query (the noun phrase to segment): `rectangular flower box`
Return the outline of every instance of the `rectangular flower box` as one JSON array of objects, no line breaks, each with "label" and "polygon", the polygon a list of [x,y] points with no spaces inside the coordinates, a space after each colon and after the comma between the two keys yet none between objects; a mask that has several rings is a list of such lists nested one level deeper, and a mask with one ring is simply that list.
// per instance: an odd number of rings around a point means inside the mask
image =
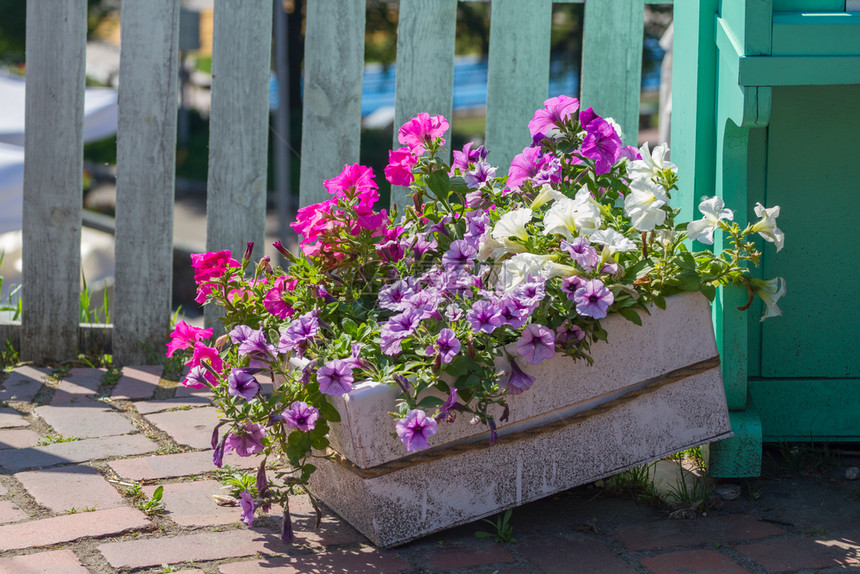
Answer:
[{"label": "rectangular flower box", "polygon": [[498,427],[498,444],[489,448],[487,427],[469,424],[468,416],[460,416],[454,423],[439,423],[439,432],[430,439],[430,449],[409,454],[394,433],[394,421],[386,412],[393,410],[398,390],[388,385],[365,383],[335,401],[343,422],[333,425],[330,434],[334,459],[320,462],[309,487],[323,502],[380,547],[396,546],[427,534],[472,521],[607,476],[681,450],[730,436],[730,425],[708,302],[701,294],[681,294],[668,298],[666,311],[653,307],[640,328],[615,314],[601,321],[608,333],[608,342],[592,345],[593,366],[560,355],[525,369],[537,380],[529,391],[509,398],[510,420]]}]

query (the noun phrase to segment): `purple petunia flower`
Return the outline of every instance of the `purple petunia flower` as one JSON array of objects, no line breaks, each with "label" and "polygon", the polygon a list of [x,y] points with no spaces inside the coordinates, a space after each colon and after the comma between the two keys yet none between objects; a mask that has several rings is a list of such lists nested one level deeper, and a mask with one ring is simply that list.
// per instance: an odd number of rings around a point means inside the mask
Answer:
[{"label": "purple petunia flower", "polygon": [[517,187],[527,180],[532,180],[538,186],[544,183],[557,183],[561,181],[561,166],[559,160],[550,154],[544,153],[540,147],[529,147],[513,158],[509,171],[509,175],[506,185],[510,188]]},{"label": "purple petunia flower", "polygon": [[574,300],[576,303],[576,309],[579,314],[598,319],[606,317],[608,308],[614,301],[614,296],[610,290],[604,286],[603,282],[598,279],[592,279],[585,282],[574,294]]},{"label": "purple petunia flower", "polygon": [[221,468],[223,465],[223,457],[225,453],[226,444],[227,436],[224,436],[221,440],[217,442],[213,449],[213,463],[217,468]]},{"label": "purple petunia flower", "polygon": [[244,369],[232,369],[231,373],[228,378],[228,391],[231,396],[240,396],[248,400],[253,399],[261,389],[260,385],[256,378]]},{"label": "purple petunia flower", "polygon": [[399,314],[392,316],[387,322],[382,325],[380,333],[381,337],[381,341],[380,346],[383,353],[392,356],[401,353],[401,341],[414,333],[423,317],[423,313],[415,309],[408,309]]},{"label": "purple petunia flower", "polygon": [[504,322],[503,320],[499,306],[489,301],[481,300],[473,304],[472,308],[466,313],[466,318],[470,323],[473,331],[477,332],[482,331],[487,333],[491,333]]},{"label": "purple petunia flower", "polygon": [[555,354],[554,341],[554,332],[546,326],[535,324],[531,324],[525,327],[519,339],[516,344],[517,353],[525,359],[529,364],[537,364],[546,359],[552,358]]},{"label": "purple petunia flower", "polygon": [[442,261],[443,265],[453,267],[463,266],[471,264],[477,255],[477,248],[465,240],[455,240],[450,244],[450,248],[442,257]]},{"label": "purple petunia flower", "polygon": [[577,325],[566,321],[556,329],[555,343],[557,348],[574,347],[578,345],[585,337],[585,332]]},{"label": "purple petunia flower", "polygon": [[254,500],[246,489],[240,495],[238,502],[242,510],[241,515],[241,520],[245,522],[249,527],[253,525],[256,506]]},{"label": "purple petunia flower", "polygon": [[418,233],[414,238],[411,248],[414,253],[420,257],[429,252],[435,252],[438,247],[438,243],[436,239],[431,237],[429,241],[425,233]]},{"label": "purple petunia flower", "polygon": [[453,159],[451,167],[452,171],[456,168],[460,169],[461,173],[465,173],[468,169],[470,163],[475,163],[485,159],[488,153],[483,146],[479,146],[475,149],[471,149],[475,142],[468,142],[463,146],[462,151],[458,150],[453,151]]},{"label": "purple petunia flower", "polygon": [[260,452],[264,449],[262,439],[265,435],[265,431],[262,425],[251,423],[245,423],[234,429],[232,433],[228,435],[226,439],[224,453],[234,451],[241,457],[247,457]]},{"label": "purple petunia flower", "polygon": [[187,376],[182,382],[184,386],[197,389],[210,388],[217,385],[217,381],[214,374],[212,373],[202,365],[198,365],[191,368]]},{"label": "purple petunia flower", "polygon": [[454,331],[449,328],[443,328],[440,332],[435,345],[427,346],[425,351],[428,356],[434,355],[437,351],[440,355],[442,363],[450,363],[461,349],[461,343],[456,337]]},{"label": "purple petunia flower", "polygon": [[454,387],[449,387],[449,396],[439,408],[439,410],[435,417],[434,417],[436,421],[452,422],[456,419],[450,411],[457,410],[457,389]]},{"label": "purple petunia flower", "polygon": [[582,267],[585,271],[590,272],[594,270],[599,262],[599,255],[595,247],[591,245],[586,237],[580,236],[575,238],[570,243],[564,240],[560,241],[560,248],[568,253],[575,262]]},{"label": "purple petunia flower", "polygon": [[306,342],[317,334],[319,330],[319,321],[317,317],[317,309],[313,310],[298,317],[291,322],[284,333],[281,335],[277,351],[283,353],[293,350],[300,349]]},{"label": "purple petunia flower", "polygon": [[530,275],[526,281],[518,286],[513,292],[513,296],[518,299],[522,305],[533,310],[538,306],[545,296],[545,278],[539,275],[535,276]]},{"label": "purple petunia flower", "polygon": [[253,359],[262,360],[269,360],[275,355],[275,348],[268,343],[262,329],[256,330],[247,329],[237,333],[238,328],[230,332],[231,340],[238,345],[238,353],[242,356],[248,356]]},{"label": "purple petunia flower", "polygon": [[529,307],[525,305],[514,296],[510,296],[504,298],[499,301],[499,305],[504,323],[509,325],[515,329],[520,329],[526,324],[531,314]]},{"label": "purple petunia flower", "polygon": [[296,401],[291,404],[290,408],[284,411],[282,415],[288,427],[305,432],[315,429],[315,423],[319,416],[319,411],[315,407],[309,406],[304,401]]},{"label": "purple petunia flower", "polygon": [[467,186],[471,189],[477,189],[479,188],[490,179],[495,177],[497,168],[486,162],[480,161],[475,166],[474,170],[469,170],[464,173],[464,179]]},{"label": "purple petunia flower", "polygon": [[288,507],[285,505],[283,508],[283,518],[280,536],[280,540],[286,544],[291,544],[294,540],[294,534],[291,521],[291,518]]},{"label": "purple petunia flower", "polygon": [[396,311],[402,310],[401,303],[403,299],[413,292],[412,288],[406,280],[399,280],[380,289],[378,297],[379,306],[385,309]]},{"label": "purple petunia flower", "polygon": [[419,409],[415,409],[408,412],[407,415],[396,423],[396,433],[406,447],[407,452],[413,452],[427,448],[428,444],[428,437],[437,433],[437,423],[435,419],[427,416],[423,410]]},{"label": "purple petunia flower", "polygon": [[511,372],[506,382],[506,386],[509,394],[515,395],[520,394],[530,388],[536,379],[529,375],[522,370],[514,359],[510,357]]},{"label": "purple petunia flower", "polygon": [[340,396],[345,394],[352,390],[353,376],[353,369],[347,360],[336,359],[327,363],[317,371],[317,381],[319,384],[321,393],[333,396]]},{"label": "purple petunia flower", "polygon": [[576,291],[584,284],[586,280],[584,277],[575,275],[562,278],[561,291],[567,294],[568,299],[573,300]]}]

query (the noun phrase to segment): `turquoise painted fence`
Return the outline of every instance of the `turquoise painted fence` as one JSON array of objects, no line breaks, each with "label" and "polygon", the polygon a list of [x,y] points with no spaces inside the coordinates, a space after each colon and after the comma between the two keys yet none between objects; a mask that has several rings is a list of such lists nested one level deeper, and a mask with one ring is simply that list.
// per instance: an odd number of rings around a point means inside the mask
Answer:
[{"label": "turquoise painted fence", "polygon": [[[90,339],[110,340],[118,365],[146,361],[145,348],[161,349],[169,328],[176,124],[179,0],[123,0],[117,180],[116,282],[111,327],[81,326],[78,321],[81,216],[82,124],[86,14],[86,0],[27,0],[27,75],[23,314],[21,323],[0,324],[0,340],[13,340],[24,360],[69,359]],[[268,101],[273,4],[272,0],[215,0],[207,248],[242,252],[248,239],[262,245],[265,208]],[[300,202],[304,205],[323,199],[321,181],[337,174],[345,163],[358,162],[366,0],[307,0],[302,156],[314,159],[301,164]],[[486,143],[502,167],[528,143],[527,121],[548,95],[552,0],[492,0],[488,78]],[[615,118],[624,127],[626,143],[637,143],[645,0],[586,0],[580,96],[584,105]],[[422,111],[451,117],[457,0],[400,0],[395,115],[397,124]]]}]

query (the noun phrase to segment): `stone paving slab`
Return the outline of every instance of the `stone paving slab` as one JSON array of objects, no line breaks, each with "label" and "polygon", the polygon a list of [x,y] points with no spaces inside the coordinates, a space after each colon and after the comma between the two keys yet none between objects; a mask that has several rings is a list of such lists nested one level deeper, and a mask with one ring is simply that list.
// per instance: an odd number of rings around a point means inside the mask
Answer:
[{"label": "stone paving slab", "polygon": [[26,522],[0,526],[0,551],[49,545],[69,542],[83,538],[107,536],[133,530],[148,530],[154,526],[141,511],[127,507],[119,508],[65,515]]},{"label": "stone paving slab", "polygon": [[177,443],[199,449],[211,449],[211,439],[213,430],[219,421],[216,407],[204,407],[194,409],[165,412],[148,415],[144,418],[172,437]]},{"label": "stone paving slab", "polygon": [[484,540],[481,544],[458,545],[445,545],[432,548],[423,555],[432,567],[439,570],[455,568],[474,567],[497,563],[515,562],[514,556],[507,550],[502,545]]},{"label": "stone paving slab", "polygon": [[15,504],[11,501],[5,500],[0,502],[0,524],[11,523],[29,519],[29,515],[23,511]]},{"label": "stone paving slab", "polygon": [[0,410],[0,428],[8,428],[29,426],[30,424],[25,415],[12,408],[2,407]]},{"label": "stone paving slab", "polygon": [[0,450],[26,448],[36,446],[40,436],[34,431],[26,429],[16,429],[14,430],[0,430]]},{"label": "stone paving slab", "polygon": [[59,443],[33,448],[0,451],[0,467],[12,472],[34,468],[41,468],[108,458],[141,454],[156,450],[158,445],[142,435],[124,435],[112,437],[95,438],[78,441]]},{"label": "stone paving slab", "polygon": [[[197,475],[217,470],[212,461],[212,449],[205,451],[181,453],[133,458],[129,458],[110,462],[110,467],[121,477],[132,480],[152,480]],[[250,457],[242,458],[232,452],[224,456],[223,464],[244,469],[258,468],[259,462],[256,457]]]},{"label": "stone paving slab", "polygon": [[[163,485],[163,492],[162,499],[166,509],[166,517],[178,524],[186,526],[210,526],[231,524],[240,521],[241,509],[237,506],[219,506],[212,495],[228,495],[230,491],[223,489],[221,483],[214,480],[204,480],[202,481],[173,483]],[[153,485],[144,487],[143,492],[150,498],[157,487]]]},{"label": "stone paving slab", "polygon": [[851,542],[842,541],[841,545],[832,540],[830,545],[821,540],[806,538],[799,539],[766,541],[737,547],[737,550],[746,557],[761,565],[770,573],[803,570],[812,570],[825,568],[839,564],[860,570],[860,537],[855,537]]},{"label": "stone paving slab", "polygon": [[49,378],[51,374],[50,369],[41,369],[28,366],[16,367],[7,377],[3,383],[3,387],[0,391],[0,400],[7,401],[16,401],[27,402],[31,401],[39,391],[45,379]]},{"label": "stone paving slab", "polygon": [[144,415],[154,413],[165,411],[169,409],[178,409],[202,407],[211,405],[210,399],[202,396],[177,398],[147,401],[140,401],[135,403],[135,408],[137,412]]},{"label": "stone paving slab", "polygon": [[55,405],[75,403],[86,397],[96,394],[101,384],[101,380],[106,373],[106,369],[100,368],[74,368],[69,370],[64,379],[60,381],[56,388],[54,395],[50,402],[51,405]]},{"label": "stone paving slab", "polygon": [[637,570],[624,561],[599,540],[593,536],[583,535],[567,537],[559,536],[544,536],[519,539],[516,547],[524,556],[547,574],[566,574],[570,572],[573,563],[579,572],[599,572],[603,574],[634,574]]},{"label": "stone paving slab", "polygon": [[122,370],[122,374],[112,392],[111,397],[115,399],[135,400],[136,399],[148,399],[152,397],[160,382],[160,379],[163,372],[163,366],[125,366]]},{"label": "stone paving slab", "polygon": [[34,499],[39,504],[57,513],[62,513],[74,508],[80,511],[92,508],[100,510],[124,506],[125,502],[118,492],[101,474],[97,469],[87,466],[70,466],[17,473],[14,476]]},{"label": "stone paving slab", "polygon": [[276,535],[265,535],[251,530],[232,530],[234,531],[213,532],[138,540],[114,542],[100,545],[98,549],[113,568],[137,568],[167,564],[213,560],[251,556],[259,552],[263,552],[274,543],[279,543]]},{"label": "stone paving slab", "polygon": [[137,431],[136,427],[122,414],[105,403],[86,398],[82,398],[79,402],[66,404],[41,406],[34,409],[36,414],[40,417],[59,434],[65,437],[92,438],[128,434]]},{"label": "stone paving slab", "polygon": [[273,557],[259,560],[236,562],[219,566],[220,574],[268,574],[274,572],[281,574],[299,574],[332,572],[355,574],[393,574],[413,569],[410,564],[393,553],[365,547],[360,549],[287,557]]},{"label": "stone paving slab", "polygon": [[88,570],[81,563],[75,554],[71,550],[63,549],[5,558],[0,558],[0,574],[89,574]]}]

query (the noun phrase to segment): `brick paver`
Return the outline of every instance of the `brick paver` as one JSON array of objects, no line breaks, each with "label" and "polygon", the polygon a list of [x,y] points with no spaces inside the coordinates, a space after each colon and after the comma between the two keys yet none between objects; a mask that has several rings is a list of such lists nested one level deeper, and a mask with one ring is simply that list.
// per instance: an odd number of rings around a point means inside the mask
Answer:
[{"label": "brick paver", "polygon": [[266,535],[248,530],[233,530],[235,531],[209,532],[177,536],[107,543],[97,547],[113,568],[136,568],[183,562],[203,561],[248,556],[265,551],[267,546],[280,543],[275,535]]},{"label": "brick paver", "polygon": [[26,427],[30,424],[25,415],[14,409],[5,407],[1,407],[0,410],[0,428]]},{"label": "brick paver", "polygon": [[28,519],[29,515],[24,512],[15,504],[11,501],[5,500],[0,502],[0,524],[3,524],[17,522]]},{"label": "brick paver", "polygon": [[641,560],[642,565],[655,574],[687,574],[693,572],[701,574],[747,574],[748,570],[742,567],[730,558],[713,550],[703,549],[672,552],[650,557],[646,557]]},{"label": "brick paver", "polygon": [[[212,461],[212,450],[192,452],[124,459],[110,462],[111,468],[121,477],[133,480],[152,480],[197,475],[217,470]],[[223,462],[224,466],[231,466],[245,469],[256,468],[259,464],[259,460],[255,457],[248,457],[242,458],[232,452],[224,456]]]},{"label": "brick paver", "polygon": [[115,399],[123,399],[130,400],[151,398],[159,384],[161,375],[163,371],[163,366],[127,366],[122,369],[122,374],[112,392],[111,397]]},{"label": "brick paver", "polygon": [[89,574],[88,570],[83,566],[75,554],[69,549],[42,552],[14,557],[0,558],[0,574]]},{"label": "brick paver", "polygon": [[55,406],[42,406],[35,409],[36,414],[40,417],[59,434],[65,437],[92,438],[128,434],[137,430],[125,416],[105,403],[86,398],[82,398],[78,403],[72,403]]},{"label": "brick paver", "polygon": [[806,538],[799,539],[767,541],[738,547],[740,553],[761,565],[769,572],[781,572],[805,569],[817,569],[840,566],[860,567],[860,538],[856,539],[853,548],[849,545],[833,543],[836,541],[822,541]]},{"label": "brick paver", "polygon": [[566,574],[572,572],[599,572],[603,574],[634,574],[637,570],[626,563],[594,536],[586,534],[569,538],[558,536],[530,536],[526,538],[519,538],[516,547],[520,553],[547,574]]},{"label": "brick paver", "polygon": [[15,429],[11,430],[0,430],[0,450],[9,449],[25,448],[35,446],[40,438],[38,434],[34,431],[26,429]]},{"label": "brick paver", "polygon": [[773,524],[760,521],[756,517],[747,515],[725,515],[693,520],[684,520],[666,519],[624,528],[617,537],[629,550],[642,550],[691,546],[709,543],[717,543],[721,544],[761,539],[784,534],[784,530]]},{"label": "brick paver", "polygon": [[50,518],[0,526],[0,551],[49,545],[72,541],[88,537],[99,537],[134,530],[148,530],[154,526],[141,511],[127,507],[118,508],[58,516]]},{"label": "brick paver", "polygon": [[79,511],[94,508],[100,510],[125,506],[123,498],[113,486],[94,468],[86,466],[68,466],[64,467],[22,472],[14,475],[36,502],[56,513],[62,513],[74,508]]},{"label": "brick paver", "polygon": [[392,574],[411,570],[411,565],[393,552],[380,551],[367,547],[359,549],[286,557],[273,557],[260,560],[244,561],[221,565],[219,569],[222,574],[267,574],[275,571],[281,574],[305,574],[311,572],[340,572],[352,574]]},{"label": "brick paver", "polygon": [[[188,526],[206,526],[230,524],[240,520],[241,509],[237,506],[219,506],[213,498],[213,494],[228,495],[228,491],[222,488],[221,483],[213,480],[174,483],[163,485],[163,494],[162,499],[166,508],[166,517],[178,524]],[[143,492],[150,497],[157,487],[153,485],[144,487]]]},{"label": "brick paver", "polygon": [[434,548],[424,554],[426,559],[435,569],[465,568],[497,563],[513,562],[516,558],[500,544],[485,542],[479,545],[474,543],[467,545],[448,545]]},{"label": "brick paver", "polygon": [[213,407],[204,407],[187,410],[174,411],[152,414],[145,417],[150,422],[169,435],[178,443],[199,449],[206,449],[211,448],[211,438],[213,430],[219,421],[217,410]]},{"label": "brick paver", "polygon": [[51,444],[46,446],[24,449],[0,451],[0,467],[10,471],[14,471],[55,466],[71,463],[77,463],[114,457],[147,453],[157,449],[157,445],[152,441],[141,435],[125,435],[113,437],[96,438],[77,441]]},{"label": "brick paver", "polygon": [[28,366],[16,367],[7,377],[3,384],[3,388],[0,392],[0,400],[7,401],[16,401],[29,402],[34,398],[40,389],[43,383],[50,375],[50,369],[40,369]]}]

